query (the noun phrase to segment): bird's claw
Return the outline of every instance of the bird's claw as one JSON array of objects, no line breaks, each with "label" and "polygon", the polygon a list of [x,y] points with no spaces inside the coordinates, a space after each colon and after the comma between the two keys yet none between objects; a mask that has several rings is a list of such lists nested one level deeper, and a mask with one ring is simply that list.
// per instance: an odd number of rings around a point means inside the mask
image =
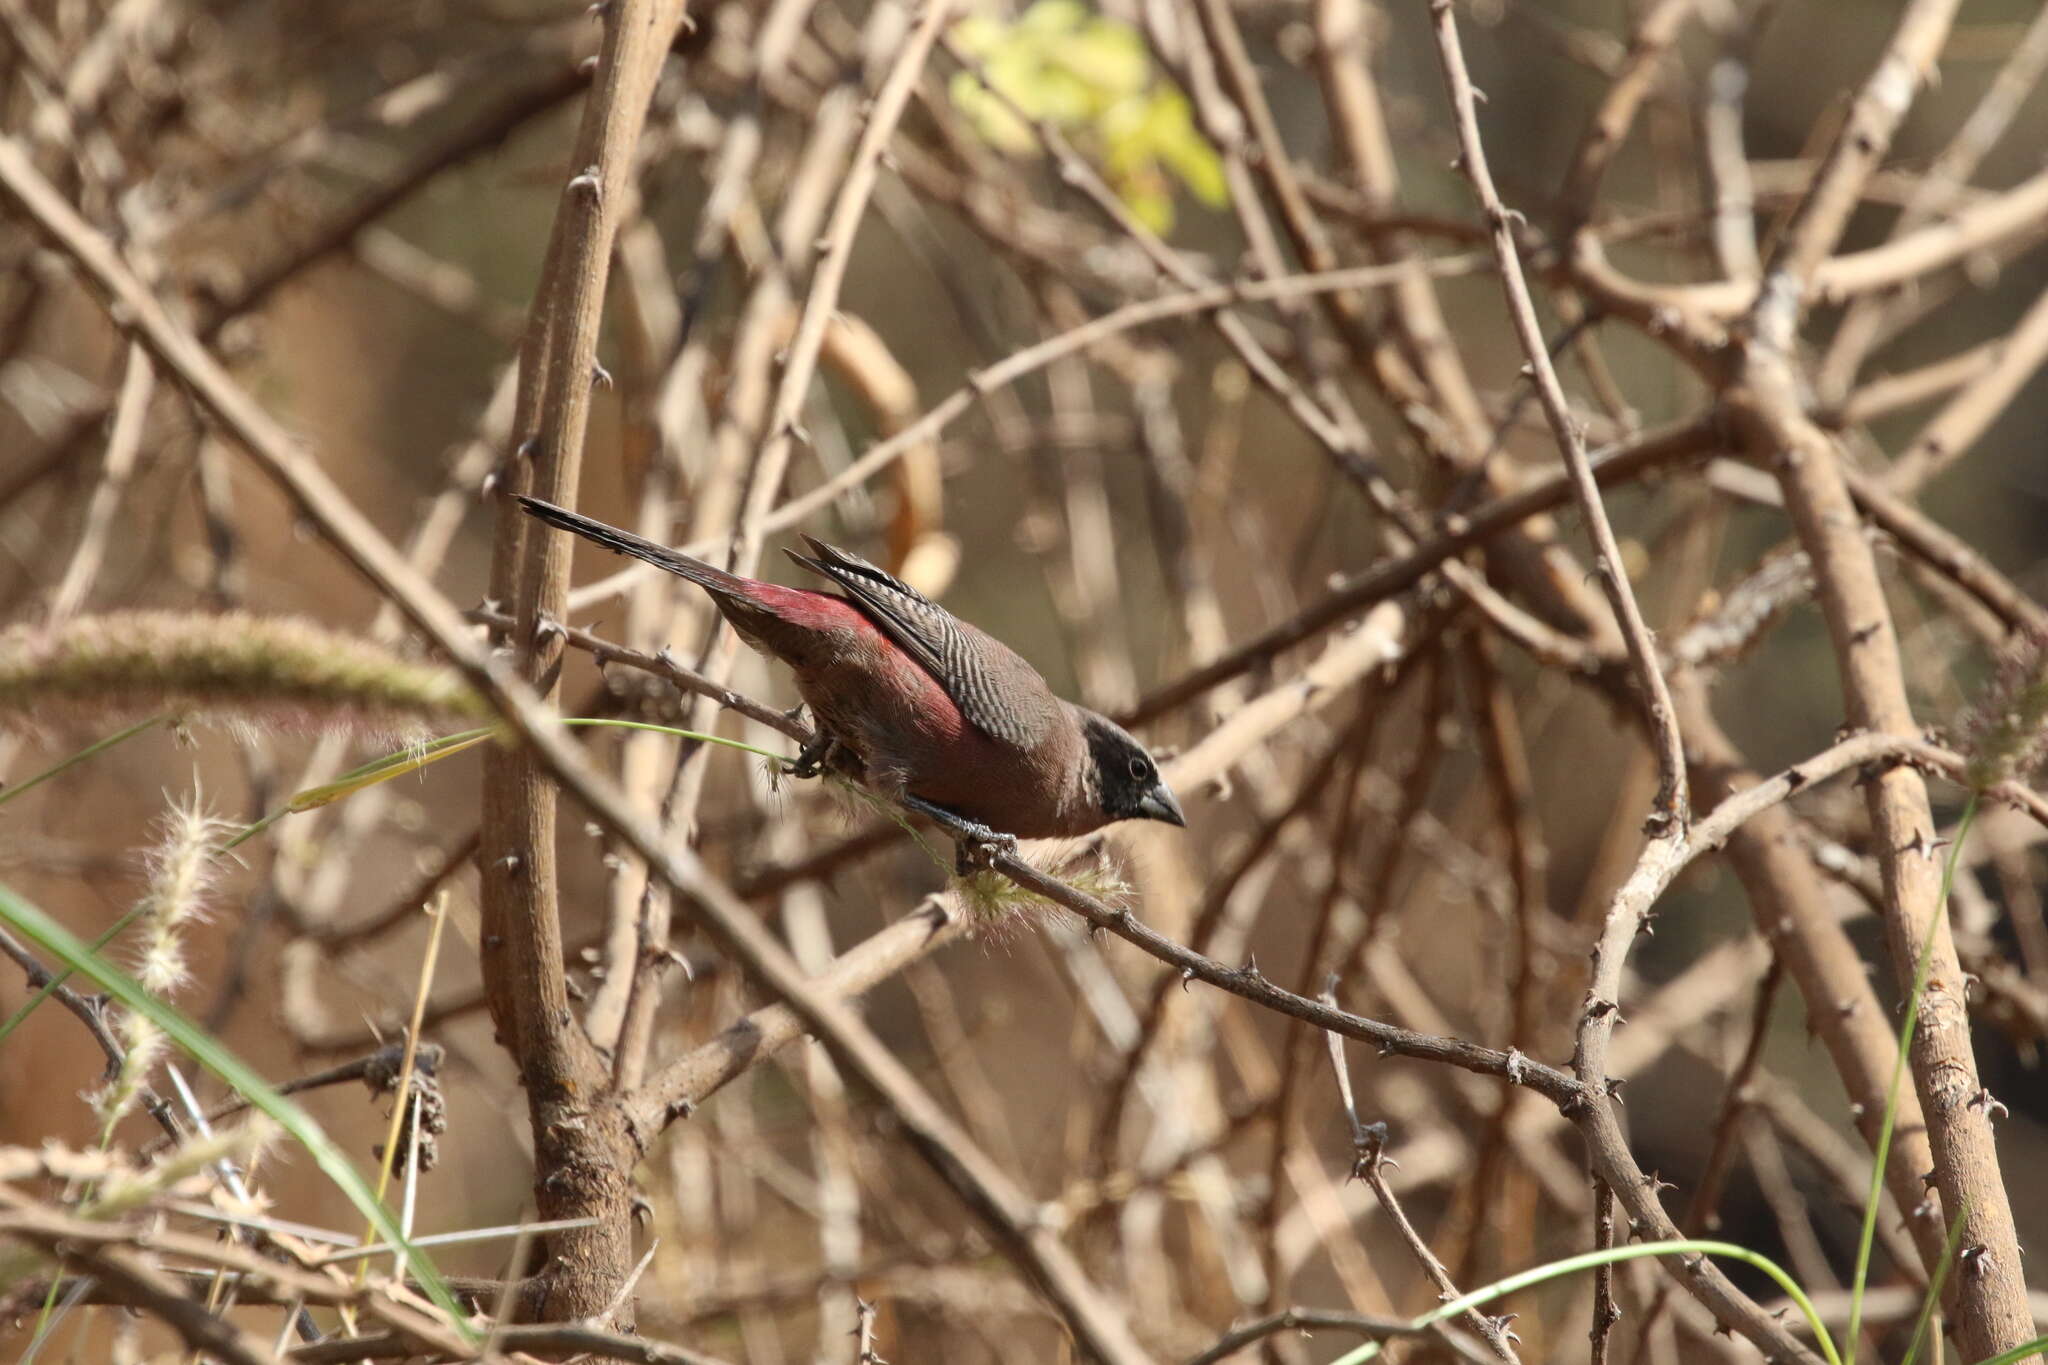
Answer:
[{"label": "bird's claw", "polygon": [[818,777],[829,767],[837,745],[837,740],[829,736],[821,735],[804,745],[787,770],[790,775],[801,780]]},{"label": "bird's claw", "polygon": [[932,819],[955,842],[955,874],[962,878],[972,876],[976,871],[993,868],[998,858],[1018,856],[1020,844],[1015,835],[997,831],[987,825],[964,818],[952,811],[914,796],[902,797],[905,806]]},{"label": "bird's claw", "polygon": [[955,834],[955,871],[957,876],[965,878],[980,870],[992,869],[998,857],[1016,857],[1019,851],[1019,841],[1015,835],[995,831],[986,825],[964,823]]}]

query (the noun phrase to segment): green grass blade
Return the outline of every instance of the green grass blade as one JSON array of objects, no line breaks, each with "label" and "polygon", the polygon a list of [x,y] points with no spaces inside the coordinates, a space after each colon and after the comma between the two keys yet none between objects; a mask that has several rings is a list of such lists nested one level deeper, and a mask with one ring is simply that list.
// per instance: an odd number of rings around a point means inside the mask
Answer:
[{"label": "green grass blade", "polygon": [[[73,972],[69,966],[53,973],[49,981],[15,1011],[4,1023],[0,1023],[0,1046],[4,1044],[13,1031],[37,1008],[69,980]],[[90,946],[91,952],[98,953],[130,926],[141,915],[142,907],[138,905],[126,912],[104,931]]]},{"label": "green grass blade", "polygon": [[1921,1306],[1907,1350],[1902,1358],[1901,1365],[1913,1365],[1930,1325],[1961,1239],[1968,1212],[1967,1205],[1953,1219],[1926,1296]]},{"label": "green grass blade", "polygon": [[[1698,1254],[1745,1263],[1769,1276],[1798,1307],[1829,1365],[1842,1365],[1833,1341],[1812,1302],[1789,1273],[1759,1253],[1735,1244],[1710,1240],[1690,1239],[1607,1248],[1561,1259],[1507,1277],[1451,1300],[1411,1320],[1407,1325],[1411,1333],[1519,1290],[1595,1267],[1645,1257]],[[1360,1365],[1379,1356],[1385,1343],[1368,1342],[1341,1357],[1331,1365]]]},{"label": "green grass blade", "polygon": [[138,734],[163,722],[167,717],[159,714],[101,739],[26,780],[0,791],[0,806],[41,784],[58,776],[72,768]]},{"label": "green grass blade", "polygon": [[611,718],[566,717],[560,722],[566,726],[592,726],[628,729],[665,734],[688,740],[712,744],[753,754],[780,762],[790,762],[790,756],[773,752],[744,742],[713,734],[650,723]]},{"label": "green grass blade", "polygon": [[468,1341],[481,1340],[433,1264],[414,1248],[349,1158],[305,1111],[277,1092],[267,1081],[182,1012],[144,991],[141,986],[47,914],[0,883],[0,918],[52,956],[59,958],[126,1007],[150,1018],[174,1043],[292,1135],[310,1153],[319,1169],[342,1191],[385,1240],[407,1249],[414,1274],[426,1293]]}]

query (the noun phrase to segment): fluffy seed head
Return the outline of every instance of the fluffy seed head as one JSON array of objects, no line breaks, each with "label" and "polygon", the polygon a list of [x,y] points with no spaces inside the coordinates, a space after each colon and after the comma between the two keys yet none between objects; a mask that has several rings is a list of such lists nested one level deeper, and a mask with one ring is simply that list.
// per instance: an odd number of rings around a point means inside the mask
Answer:
[{"label": "fluffy seed head", "polygon": [[102,1137],[110,1135],[115,1126],[135,1107],[157,1062],[166,1050],[167,1040],[152,1019],[132,1011],[123,1011],[115,1028],[123,1048],[122,1065],[105,1085],[88,1097],[101,1122]]},{"label": "fluffy seed head", "polygon": [[2048,636],[2027,632],[2019,636],[2001,659],[1995,680],[1980,699],[1965,728],[1969,781],[1979,791],[2006,780],[2025,779],[2048,755]]},{"label": "fluffy seed head", "polygon": [[137,928],[142,955],[135,971],[140,984],[153,995],[168,996],[189,978],[184,939],[188,927],[203,919],[218,867],[218,850],[234,827],[205,812],[196,794],[189,805],[174,805],[160,821],[161,837],[150,855],[150,877],[141,902]]},{"label": "fluffy seed head", "polygon": [[73,618],[54,631],[33,623],[0,630],[0,721],[100,726],[169,713],[283,728],[403,733],[450,718],[482,717],[489,708],[453,669],[408,660],[372,643],[298,620],[238,614],[137,611]]}]

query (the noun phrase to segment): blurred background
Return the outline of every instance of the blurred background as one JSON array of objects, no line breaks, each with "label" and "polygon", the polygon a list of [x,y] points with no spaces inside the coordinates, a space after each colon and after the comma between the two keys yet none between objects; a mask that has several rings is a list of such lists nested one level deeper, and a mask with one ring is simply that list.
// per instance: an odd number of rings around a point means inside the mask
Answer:
[{"label": "blurred background", "polygon": [[[0,125],[457,607],[483,604],[511,419],[511,379],[600,30],[577,6],[496,0],[300,5],[23,0],[0,7]],[[1181,794],[1191,827],[1119,837],[1114,854],[1147,921],[1312,995],[1335,968],[1350,1009],[1564,1064],[1604,903],[1633,861],[1656,770],[1627,707],[1487,629],[1434,579],[1403,600],[1408,645]],[[1403,1317],[1435,1301],[1360,1185],[1319,1038],[1224,995],[1178,989],[1158,964],[1054,911],[1021,910],[909,966],[865,996],[865,1017],[1016,1179],[1065,1218],[1068,1241],[1163,1359],[1193,1356],[1236,1321],[1294,1303]],[[977,397],[957,421],[800,525],[889,566],[1031,658],[1063,694],[1115,714],[1295,613],[1396,549],[1368,495],[1200,315],[1130,331]],[[1162,287],[1137,244],[1063,179],[1018,106],[1058,127],[1136,216],[1212,279],[1257,278],[1231,139],[1195,6],[977,8],[919,84],[864,218],[781,500],[817,487],[999,360]],[[701,5],[662,72],[615,261],[578,507],[676,543],[728,546],[777,369],[862,109],[913,16],[890,2]],[[853,1295],[876,1302],[889,1360],[1057,1360],[1070,1348],[1053,1313],[818,1051],[800,1043],[752,1069],[669,1130],[644,1165],[639,1327],[736,1361],[848,1360]],[[412,658],[420,645],[166,376],[134,402],[128,343],[18,215],[0,220],[0,608],[19,652],[37,627],[131,610],[297,616]],[[478,764],[470,754],[275,825],[223,865],[174,1001],[273,1079],[306,1075],[401,1036],[419,984],[427,893],[446,889],[451,920],[427,998],[448,1122],[417,1196],[423,1232],[519,1222],[535,1206],[524,1107],[481,1004],[476,951]],[[1457,157],[1424,5],[1252,0],[1229,7],[1339,264],[1479,256],[1434,281],[1446,333],[1495,441],[1464,471],[1421,451],[1416,429],[1316,308],[1245,307],[1254,337],[1357,403],[1381,474],[1426,510],[1555,469]],[[1869,1162],[1835,1075],[1726,865],[1708,859],[1671,890],[1634,955],[1626,1120],[1639,1164],[1676,1184],[1674,1211],[1711,1178],[1714,1227],[1791,1265],[1817,1291],[1847,1277]],[[187,693],[143,678],[89,697],[10,681],[0,731],[9,783],[173,702],[186,719],[133,737],[0,810],[0,879],[89,937],[137,901],[168,809],[195,804],[241,826],[333,774],[456,723]],[[1706,149],[1717,72],[1744,79],[1735,110],[1765,249],[1889,34],[1893,5],[1708,2],[1681,26],[1590,215],[1614,265],[1655,284],[1717,279]],[[741,754],[607,732],[588,746],[816,967],[943,889],[947,870],[875,819]],[[1589,1217],[1577,1139],[1537,1100],[1444,1068],[1353,1056],[1362,1118],[1389,1120],[1408,1212],[1461,1285],[1586,1247]],[[1547,275],[1580,142],[1648,5],[1486,0],[1457,8],[1494,172]],[[2048,1237],[2039,831],[2000,809],[1971,842],[1956,915],[1981,997],[1975,1038],[2023,1243]],[[1707,465],[1712,445],[1611,492],[1608,503],[1652,627],[1674,640],[1787,544],[1783,510]],[[1801,339],[1819,410],[2005,337],[2048,287],[2038,221],[1887,297],[1883,329],[1830,375],[1845,308],[1822,309]],[[2048,386],[2027,382],[1919,504],[2033,596],[2048,585]],[[1751,767],[1766,772],[1828,745],[1844,718],[1832,651],[1816,607],[1793,600],[1711,669],[1713,710]],[[1699,415],[1710,391],[1669,346],[1540,284],[1566,387],[1596,448]],[[2032,4],[1970,2],[1843,245],[1877,245],[2039,21]],[[101,1056],[73,1016],[43,1008],[0,1045],[0,1142],[93,1147]],[[716,672],[748,695],[789,707],[788,679],[721,636],[691,590],[640,575],[577,599],[573,625]],[[1999,653],[1951,588],[1885,552],[1919,718],[1960,727]],[[642,893],[637,865],[565,808],[563,928],[580,1009],[617,1009],[606,927]],[[1825,885],[1891,1006],[1861,799],[1845,781],[1800,798],[1798,827],[1853,868]],[[677,1056],[763,1001],[679,915],[655,1055]],[[1324,53],[1336,21],[1360,23],[1397,181],[1372,194],[1335,119]],[[1649,1271],[1623,1276],[1619,1350],[1662,1361],[1736,1350]],[[569,655],[563,710],[685,723],[692,710],[655,676]],[[1177,752],[1319,655],[1314,640],[1142,725],[1148,743]],[[1951,210],[2038,173],[2048,99],[2027,84]],[[1516,1301],[1527,1359],[1580,1358],[1590,1289],[1575,1280]],[[277,1216],[347,1230],[356,1217],[301,1157],[280,1148],[256,1172]],[[1837,426],[1854,459],[1878,470],[1918,435],[1954,386]],[[303,1100],[367,1167],[390,1103],[348,1084]],[[43,1359],[96,1360],[115,1329],[82,1310],[43,1346]],[[500,1276],[503,1241],[441,1253],[451,1274]],[[1329,1361],[1356,1339],[1272,1337],[1281,1359]],[[1755,1035],[1760,1058],[1735,1111],[1725,1082]],[[705,713],[725,733],[789,753],[766,727]],[[579,590],[622,569],[578,548]],[[13,968],[0,973],[0,1013],[29,994]],[[1554,534],[1589,563],[1568,508]]]}]

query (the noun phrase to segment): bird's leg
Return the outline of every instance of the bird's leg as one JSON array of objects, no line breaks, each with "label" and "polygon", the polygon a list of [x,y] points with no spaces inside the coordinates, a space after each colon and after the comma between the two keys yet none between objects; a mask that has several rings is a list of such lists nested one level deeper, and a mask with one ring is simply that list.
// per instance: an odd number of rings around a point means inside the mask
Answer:
[{"label": "bird's leg", "polygon": [[927,816],[954,840],[956,848],[955,874],[965,878],[978,869],[991,868],[997,856],[1015,857],[1019,849],[1018,839],[1014,835],[997,831],[986,825],[966,819],[945,808],[907,794],[900,799],[906,807]]}]

